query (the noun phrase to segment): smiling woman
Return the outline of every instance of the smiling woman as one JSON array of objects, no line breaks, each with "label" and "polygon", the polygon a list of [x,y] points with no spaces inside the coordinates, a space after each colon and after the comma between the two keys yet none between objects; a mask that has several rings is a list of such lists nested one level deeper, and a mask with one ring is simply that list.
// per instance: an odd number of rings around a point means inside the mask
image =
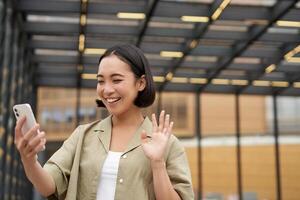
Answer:
[{"label": "smiling woman", "polygon": [[[146,107],[152,104],[155,98],[155,93],[152,76],[150,70],[144,70],[149,69],[147,61],[140,50],[132,46],[131,49],[117,49],[111,48],[101,57],[99,63],[97,92],[104,105],[109,111],[112,114],[126,114],[126,109],[139,109],[139,107]],[[130,51],[136,51],[142,59],[137,59],[134,57],[135,53]]]},{"label": "smiling woman", "polygon": [[40,146],[44,144],[45,132],[37,133],[38,125],[23,136],[20,131],[25,119],[20,120],[16,126],[16,145],[21,155],[24,168],[29,179],[41,194],[50,198],[71,200],[77,199],[117,200],[121,199],[156,200],[172,199],[177,200],[181,199],[188,200],[194,199],[190,171],[184,149],[172,133],[173,123],[169,115],[162,111],[158,119],[152,113],[152,121],[142,114],[142,109],[153,104],[155,97],[155,92],[153,80],[148,62],[141,50],[133,45],[117,45],[107,50],[100,59],[97,77],[98,106],[106,107],[111,116],[101,120],[79,126],[65,142],[61,148],[51,157],[43,167],[38,163],[36,154],[40,151]]},{"label": "smiling woman", "polygon": [[[112,73],[108,75],[114,83],[120,82],[125,79],[127,84],[130,81],[134,81],[134,84],[141,84],[138,92],[137,97],[134,102],[135,106],[144,107],[150,106],[154,102],[155,96],[155,91],[153,79],[148,62],[144,55],[142,51],[136,47],[131,45],[125,45],[113,47],[107,50],[102,56],[99,60],[99,70],[97,75],[98,81],[97,92],[99,94],[99,90],[104,82],[104,73]],[[99,108],[106,105],[97,100]],[[127,78],[132,79],[132,80],[127,80]],[[110,68],[115,67],[114,70]],[[101,98],[100,94],[99,97]]]}]

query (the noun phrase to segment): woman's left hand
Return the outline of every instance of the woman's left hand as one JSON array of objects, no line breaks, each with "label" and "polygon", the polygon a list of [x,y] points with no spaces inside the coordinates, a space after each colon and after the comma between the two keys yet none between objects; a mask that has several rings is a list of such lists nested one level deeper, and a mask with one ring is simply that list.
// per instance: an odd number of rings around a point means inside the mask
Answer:
[{"label": "woman's left hand", "polygon": [[165,111],[160,112],[159,120],[159,124],[158,126],[155,114],[152,114],[152,124],[153,128],[151,138],[148,138],[146,133],[147,132],[143,131],[141,136],[142,142],[142,147],[145,154],[151,161],[164,161],[164,153],[167,146],[168,141],[172,131],[173,123],[174,122],[170,122],[170,116],[169,114],[165,115]]}]

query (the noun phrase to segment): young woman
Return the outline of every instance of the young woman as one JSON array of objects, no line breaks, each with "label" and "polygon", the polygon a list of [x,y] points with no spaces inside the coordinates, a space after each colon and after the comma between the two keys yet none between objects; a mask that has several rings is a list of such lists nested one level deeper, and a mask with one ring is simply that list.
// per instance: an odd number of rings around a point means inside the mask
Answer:
[{"label": "young woman", "polygon": [[151,105],[155,98],[155,92],[153,80],[147,60],[140,49],[132,45],[118,45],[107,50],[99,61],[97,93],[101,100],[97,101],[98,106],[105,106],[111,115],[105,119],[88,124],[79,126],[65,142],[61,148],[51,157],[42,168],[37,159],[37,153],[42,150],[45,143],[45,132],[37,133],[38,125],[25,134],[21,134],[21,128],[25,119],[18,120],[15,131],[15,143],[20,153],[26,174],[29,179],[40,193],[48,198],[73,200],[77,199],[102,200],[146,200],[150,199],[165,200],[190,200],[194,199],[189,168],[185,153],[177,138],[171,134],[173,125],[168,114],[162,111],[158,119],[152,114],[152,122],[142,115],[141,108]]}]

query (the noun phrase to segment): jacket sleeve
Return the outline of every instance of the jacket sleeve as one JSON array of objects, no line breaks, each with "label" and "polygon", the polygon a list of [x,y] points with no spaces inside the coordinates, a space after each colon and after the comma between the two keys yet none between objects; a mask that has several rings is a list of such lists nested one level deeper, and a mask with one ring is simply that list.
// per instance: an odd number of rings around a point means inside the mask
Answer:
[{"label": "jacket sleeve", "polygon": [[48,197],[48,199],[64,199],[67,191],[71,171],[76,150],[76,148],[81,131],[81,127],[79,125],[71,135],[63,144],[51,157],[45,164],[43,168],[53,177],[56,187],[56,193]]},{"label": "jacket sleeve", "polygon": [[171,135],[170,141],[170,145],[169,149],[167,153],[166,165],[168,174],[170,178],[172,184],[174,188],[181,198],[183,200],[192,200],[194,199],[194,195],[192,186],[191,175],[189,167],[187,158],[183,147],[175,136]]}]

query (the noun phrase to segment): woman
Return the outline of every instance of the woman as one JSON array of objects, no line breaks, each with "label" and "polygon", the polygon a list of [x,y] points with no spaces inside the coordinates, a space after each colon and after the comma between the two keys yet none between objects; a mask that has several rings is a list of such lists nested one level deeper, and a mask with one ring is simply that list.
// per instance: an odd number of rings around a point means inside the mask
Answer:
[{"label": "woman", "polygon": [[152,122],[142,115],[141,108],[151,105],[155,98],[155,91],[152,77],[148,63],[141,50],[132,45],[118,45],[107,50],[99,61],[97,93],[101,101],[97,101],[98,106],[105,106],[111,115],[105,119],[88,124],[79,126],[65,142],[61,148],[52,156],[42,168],[37,159],[37,153],[42,150],[45,143],[45,133],[37,131],[39,127],[38,125],[24,135],[20,134],[25,118],[17,122],[15,142],[20,153],[26,174],[29,179],[40,193],[44,196],[55,199],[95,199],[99,200],[122,199],[138,200],[155,199],[161,200],[174,199],[193,200],[193,194],[190,174],[185,152],[176,137],[171,134],[173,125],[168,114],[162,111],[157,122],[156,116],[152,114]]}]

